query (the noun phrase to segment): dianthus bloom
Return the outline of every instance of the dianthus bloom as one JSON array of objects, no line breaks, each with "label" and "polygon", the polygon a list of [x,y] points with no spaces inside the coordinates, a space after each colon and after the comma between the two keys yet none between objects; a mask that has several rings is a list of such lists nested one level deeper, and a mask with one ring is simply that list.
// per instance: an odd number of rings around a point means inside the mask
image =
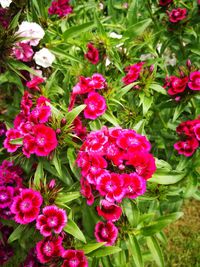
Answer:
[{"label": "dianthus bloom", "polygon": [[95,65],[99,62],[99,53],[98,49],[94,47],[91,43],[88,43],[87,46],[88,50],[86,54],[85,53],[85,58],[90,62]]},{"label": "dianthus bloom", "polygon": [[103,222],[98,222],[95,227],[95,236],[98,242],[106,242],[105,246],[110,246],[114,244],[117,238],[118,234],[118,230],[117,227],[111,222],[109,221],[105,223]]},{"label": "dianthus bloom", "polygon": [[51,237],[48,237],[40,241],[36,244],[36,251],[38,260],[42,263],[47,263],[61,256],[64,250],[64,249],[62,246],[62,239],[60,236],[56,237]]},{"label": "dianthus bloom", "polygon": [[106,200],[101,200],[100,205],[102,205],[97,207],[97,211],[99,216],[103,216],[104,218],[105,219],[109,221],[117,221],[120,217],[122,213],[122,208],[117,205]]},{"label": "dianthus bloom", "polygon": [[26,83],[26,86],[30,89],[37,90],[35,91],[40,91],[40,89],[38,85],[44,82],[45,80],[42,78],[38,76],[34,76],[31,80]]},{"label": "dianthus bloom", "polygon": [[46,237],[51,235],[52,233],[53,232],[57,234],[61,233],[61,232],[66,224],[67,222],[67,218],[66,213],[64,210],[57,207],[53,205],[54,206],[47,206],[44,208],[43,209],[43,214],[39,215],[37,219],[36,228],[39,229],[41,234]]},{"label": "dianthus bloom", "polygon": [[10,206],[13,200],[14,191],[13,187],[9,186],[5,187],[7,186],[0,186],[0,209],[5,208]]},{"label": "dianthus bloom", "polygon": [[44,37],[45,33],[44,31],[39,24],[33,22],[23,21],[19,26],[19,28],[17,32],[16,31],[16,35],[20,37],[25,37],[23,38],[26,40],[20,41],[24,43],[28,43],[32,46],[36,46],[38,45],[40,40]]},{"label": "dianthus bloom", "polygon": [[178,134],[184,138],[184,140],[182,141],[178,141],[178,142],[174,144],[174,148],[178,151],[179,154],[183,154],[184,156],[189,157],[193,155],[196,150],[199,146],[200,134],[200,121],[199,119],[195,119],[197,120],[194,120],[183,122],[178,126],[176,130]]},{"label": "dianthus bloom", "polygon": [[71,13],[72,13],[73,9],[69,4],[70,1],[68,0],[56,0],[52,2],[50,8],[49,7],[48,12],[51,16],[52,15],[56,14],[57,15],[61,18]]},{"label": "dianthus bloom", "polygon": [[187,86],[188,81],[188,77],[180,78],[179,78],[175,76],[171,76],[166,78],[166,82],[165,87],[168,87],[168,94],[172,96],[175,95],[177,95],[184,92]]},{"label": "dianthus bloom", "polygon": [[19,42],[21,43],[17,43],[13,49],[13,54],[17,59],[22,61],[27,62],[31,61],[33,54],[34,53],[30,45],[29,45],[25,43]]},{"label": "dianthus bloom", "polygon": [[174,1],[172,0],[159,0],[159,5],[162,6],[166,6],[172,3]]},{"label": "dianthus bloom", "polygon": [[173,9],[172,11],[168,13],[169,19],[170,22],[175,23],[176,23],[186,18],[187,14],[187,9],[185,8],[176,8],[178,9]]},{"label": "dianthus bloom", "polygon": [[11,211],[15,216],[15,218],[14,218],[17,223],[23,224],[27,224],[35,220],[39,214],[40,208],[41,205],[43,200],[41,195],[39,192],[32,189],[22,189],[20,195],[15,197],[13,201],[13,203],[11,207]]},{"label": "dianthus bloom", "polygon": [[126,76],[122,78],[123,83],[126,85],[130,84],[131,83],[132,83],[138,79],[140,74],[142,70],[142,67],[144,63],[142,62],[138,62],[140,63],[137,63],[133,65],[131,65],[125,68],[126,73],[127,72]]},{"label": "dianthus bloom", "polygon": [[189,77],[190,81],[188,83],[188,87],[192,90],[200,90],[200,71],[196,71],[191,73],[190,73]]},{"label": "dianthus bloom", "polygon": [[84,110],[84,114],[85,118],[94,120],[101,115],[103,115],[105,112],[107,107],[106,104],[105,98],[99,94],[94,92],[90,92],[92,93],[89,93],[87,98],[85,99],[84,104],[86,104],[87,105],[85,109]]},{"label": "dianthus bloom", "polygon": [[41,49],[35,53],[34,57],[32,58],[35,60],[36,64],[43,67],[44,68],[52,67],[51,66],[54,61],[55,61],[55,57],[54,54],[52,54],[47,48],[43,48]]},{"label": "dianthus bloom", "polygon": [[83,251],[79,250],[75,250],[69,249],[71,250],[65,250],[62,255],[62,256],[64,259],[64,261],[61,267],[88,267],[88,262],[86,257],[85,256]]},{"label": "dianthus bloom", "polygon": [[12,2],[12,0],[0,0],[0,5],[1,3],[2,8],[8,8]]}]

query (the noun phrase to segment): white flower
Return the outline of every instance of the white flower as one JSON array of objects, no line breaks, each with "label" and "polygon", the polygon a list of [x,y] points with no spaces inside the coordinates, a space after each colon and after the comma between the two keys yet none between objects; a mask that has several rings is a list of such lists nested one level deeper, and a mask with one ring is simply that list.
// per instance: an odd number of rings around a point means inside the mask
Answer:
[{"label": "white flower", "polygon": [[111,32],[109,35],[109,37],[116,39],[121,39],[122,37],[123,36],[115,33],[116,32]]},{"label": "white flower", "polygon": [[175,54],[174,53],[170,56],[164,56],[164,63],[167,67],[168,65],[175,66],[177,62],[177,60]]},{"label": "white flower", "polygon": [[110,59],[107,57],[105,63],[105,65],[106,67],[110,65],[111,63]]},{"label": "white flower", "polygon": [[149,59],[153,59],[154,58],[152,54],[148,53],[147,54],[143,54],[140,56],[140,60],[143,61],[145,61]]},{"label": "white flower", "polygon": [[23,21],[20,25],[18,31],[15,33],[21,37],[27,38],[21,42],[28,43],[32,46],[37,46],[40,40],[44,37],[45,33],[41,26],[39,24],[32,22]]},{"label": "white flower", "polygon": [[12,1],[13,0],[0,0],[0,5],[1,3],[2,8],[6,8],[9,7]]},{"label": "white flower", "polygon": [[33,57],[37,65],[41,66],[45,68],[50,67],[55,59],[55,56],[46,48],[42,48],[42,49],[35,53],[34,57]]}]

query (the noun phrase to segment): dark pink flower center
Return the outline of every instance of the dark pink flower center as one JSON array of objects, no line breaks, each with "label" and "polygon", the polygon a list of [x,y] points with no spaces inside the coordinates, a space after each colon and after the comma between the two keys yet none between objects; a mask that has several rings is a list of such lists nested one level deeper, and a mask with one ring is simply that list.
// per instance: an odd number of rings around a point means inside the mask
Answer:
[{"label": "dark pink flower center", "polygon": [[24,200],[21,204],[20,206],[21,210],[21,211],[26,212],[30,210],[31,210],[32,206],[32,204],[30,200]]},{"label": "dark pink flower center", "polygon": [[101,234],[103,238],[108,238],[109,234],[108,233],[108,229],[104,228],[103,227]]},{"label": "dark pink flower center", "polygon": [[50,256],[51,256],[54,250],[54,246],[52,242],[48,242],[44,245],[43,250],[45,254],[45,255]]},{"label": "dark pink flower center", "polygon": [[8,195],[6,193],[2,193],[1,195],[0,193],[0,200],[4,201],[8,199]]},{"label": "dark pink flower center", "polygon": [[69,260],[69,266],[72,267],[78,267],[79,263],[80,263],[79,259],[75,258],[73,258]]},{"label": "dark pink flower center", "polygon": [[49,225],[51,227],[53,227],[57,225],[58,221],[56,216],[53,216],[47,219],[48,226]]}]

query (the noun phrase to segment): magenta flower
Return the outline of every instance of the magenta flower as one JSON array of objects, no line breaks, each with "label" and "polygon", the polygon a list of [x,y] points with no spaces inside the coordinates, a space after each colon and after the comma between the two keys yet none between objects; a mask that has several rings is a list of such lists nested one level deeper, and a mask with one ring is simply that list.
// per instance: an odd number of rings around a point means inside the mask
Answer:
[{"label": "magenta flower", "polygon": [[99,60],[99,53],[98,49],[94,47],[92,43],[88,43],[87,46],[88,50],[86,54],[84,55],[86,59],[90,62],[95,65],[98,64]]},{"label": "magenta flower", "polygon": [[107,86],[106,80],[101,74],[97,73],[96,73],[94,74],[93,74],[90,81],[89,82],[89,86],[90,86],[92,90],[96,90],[103,89]]},{"label": "magenta flower", "polygon": [[179,78],[175,76],[170,76],[172,77],[167,77],[165,87],[168,87],[168,94],[174,96],[172,95],[176,95],[184,92],[186,88],[188,81],[188,77],[180,78]]},{"label": "magenta flower", "polygon": [[33,127],[33,134],[26,135],[23,140],[23,145],[24,145],[23,149],[23,153],[28,157],[30,157],[30,154],[35,154],[38,156],[48,156],[52,150],[53,151],[56,148],[58,143],[57,140],[55,131],[51,128],[42,124],[38,124]]},{"label": "magenta flower", "polygon": [[19,131],[15,129],[11,129],[6,132],[6,139],[5,139],[3,144],[5,148],[6,148],[8,152],[12,153],[16,151],[20,146],[21,148],[21,145],[16,144],[12,144],[11,141],[15,139],[21,138],[22,137]]},{"label": "magenta flower", "polygon": [[3,208],[9,207],[12,203],[14,194],[14,190],[13,187],[9,186],[5,187],[7,186],[0,186],[0,206],[1,210]]},{"label": "magenta flower", "polygon": [[67,222],[67,217],[66,212],[62,209],[61,209],[56,206],[52,205],[53,206],[47,206],[44,208],[43,209],[43,214],[39,215],[36,221],[36,228],[39,229],[41,234],[46,237],[51,235],[52,233],[53,232],[57,234],[61,233],[61,232],[66,224]]},{"label": "magenta flower", "polygon": [[81,180],[81,194],[86,198],[87,202],[87,204],[91,206],[94,202],[94,197],[92,193],[92,189],[90,185],[87,180],[86,181],[83,177]]},{"label": "magenta flower", "polygon": [[122,78],[122,82],[126,85],[130,84],[131,83],[132,83],[138,79],[140,74],[142,70],[142,66],[144,65],[144,62],[140,62],[133,65],[129,65],[131,66],[126,67],[125,71],[127,72],[126,76]]},{"label": "magenta flower", "polygon": [[23,224],[27,224],[35,220],[37,217],[39,213],[41,204],[43,200],[41,195],[39,192],[32,189],[22,189],[20,195],[15,197],[13,201],[13,203],[11,207],[11,211],[15,216],[15,218],[14,218],[17,223]]},{"label": "magenta flower", "polygon": [[199,143],[197,139],[195,138],[191,138],[184,141],[180,141],[174,144],[174,148],[178,151],[179,154],[183,154],[184,156],[189,157],[193,155],[196,150],[199,146]]},{"label": "magenta flower", "polygon": [[122,211],[121,207],[117,206],[117,205],[106,200],[101,200],[100,205],[101,206],[97,206],[97,211],[99,216],[103,216],[105,220],[112,221],[117,221],[120,217],[122,213]]},{"label": "magenta flower", "polygon": [[52,2],[50,8],[48,9],[48,13],[51,15],[57,15],[61,18],[71,13],[72,13],[73,9],[69,4],[70,1],[68,0],[56,0]]},{"label": "magenta flower", "polygon": [[71,250],[65,250],[62,255],[62,256],[64,259],[64,261],[61,267],[88,267],[88,262],[86,257],[85,256],[83,251],[79,250],[75,250],[69,249]]},{"label": "magenta flower", "polygon": [[51,108],[48,106],[44,105],[42,106],[36,106],[36,108],[32,110],[30,115],[28,119],[32,122],[36,124],[40,123],[44,123],[48,122],[49,118],[51,115]]},{"label": "magenta flower", "polygon": [[132,199],[133,199],[139,196],[144,194],[146,190],[146,180],[135,173],[130,173],[132,174],[122,174],[123,180],[124,180],[124,184],[126,189],[126,197]]},{"label": "magenta flower", "polygon": [[98,222],[95,227],[95,236],[98,242],[106,242],[105,246],[110,246],[114,244],[117,238],[118,234],[118,228],[111,222],[109,221],[105,223],[103,222]]},{"label": "magenta flower", "polygon": [[34,76],[31,80],[26,83],[26,86],[30,89],[37,90],[35,91],[40,91],[40,89],[38,85],[44,82],[45,80],[43,78],[36,76]]},{"label": "magenta flower", "polygon": [[170,22],[175,23],[176,23],[186,18],[187,14],[187,9],[185,8],[176,8],[178,9],[173,9],[172,11],[168,13],[169,19]]},{"label": "magenta flower", "polygon": [[36,249],[37,257],[41,264],[42,263],[47,263],[54,260],[62,255],[64,249],[62,246],[62,239],[60,236],[56,237],[54,237],[50,236],[52,237],[47,237],[36,244]]},{"label": "magenta flower", "polygon": [[84,104],[86,104],[87,105],[85,109],[84,110],[84,114],[85,118],[94,120],[98,117],[104,114],[107,108],[105,98],[99,94],[94,92],[90,92],[92,93],[89,93],[87,99],[85,99]]},{"label": "magenta flower", "polygon": [[190,81],[188,83],[188,87],[192,90],[200,90],[200,71],[197,71],[190,73],[190,77],[189,75]]},{"label": "magenta flower", "polygon": [[198,140],[200,141],[200,123],[198,124],[194,127],[194,132],[197,139]]},{"label": "magenta flower", "polygon": [[32,60],[32,57],[34,53],[30,45],[29,44],[18,42],[20,43],[17,43],[15,47],[13,49],[13,54],[17,59],[22,61],[24,62],[28,62]]},{"label": "magenta flower", "polygon": [[172,0],[159,0],[159,5],[162,6],[166,6],[172,3],[174,1]]}]

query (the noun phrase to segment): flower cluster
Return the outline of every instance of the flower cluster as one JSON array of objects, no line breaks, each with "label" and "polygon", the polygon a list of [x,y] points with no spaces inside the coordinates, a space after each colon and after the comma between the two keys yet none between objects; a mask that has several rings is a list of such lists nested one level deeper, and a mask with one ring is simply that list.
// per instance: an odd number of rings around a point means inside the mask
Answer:
[{"label": "flower cluster", "polygon": [[168,94],[174,97],[178,97],[178,99],[185,95],[186,94],[190,94],[200,90],[200,71],[193,71],[188,74],[190,75],[185,75],[183,72],[183,77],[179,77],[175,76],[166,77],[166,81],[164,87],[168,89],[167,90]]},{"label": "flower cluster", "polygon": [[[6,138],[4,141],[4,146],[7,150],[7,151],[12,153],[22,146],[22,152],[28,159],[32,153],[38,156],[47,156],[56,148],[58,144],[55,131],[50,127],[45,125],[48,121],[51,114],[51,109],[48,104],[50,101],[42,95],[36,100],[36,105],[33,109],[32,95],[25,91],[21,103],[21,111],[16,117],[14,121],[14,128],[9,129],[6,133]],[[21,140],[20,142],[15,143],[14,139]]]},{"label": "flower cluster", "polygon": [[140,62],[129,66],[125,68],[126,73],[127,72],[126,76],[122,78],[123,83],[126,85],[127,85],[131,83],[132,83],[138,79],[143,66],[144,62]]},{"label": "flower cluster", "polygon": [[54,0],[51,4],[50,8],[48,9],[48,13],[51,15],[57,15],[61,18],[71,13],[72,13],[73,9],[69,4],[70,1],[68,0]]},{"label": "flower cluster", "polygon": [[182,154],[187,157],[192,156],[193,154],[199,146],[200,136],[200,118],[198,118],[198,119],[186,121],[181,123],[176,129],[176,131],[183,139],[183,141],[178,141],[178,142],[174,144],[174,148],[178,151],[179,154]]},{"label": "flower cluster", "polygon": [[170,22],[175,24],[176,23],[185,19],[187,15],[187,9],[185,8],[175,8],[177,9],[172,9],[169,13],[169,11],[167,12],[169,19]]},{"label": "flower cluster", "polygon": [[[138,134],[133,130],[118,128],[113,128],[109,129],[104,126],[101,130],[92,132],[88,135],[80,150],[77,159],[77,163],[81,170],[82,177],[81,180],[81,193],[87,200],[87,205],[92,205],[94,201],[95,195],[100,195],[103,199],[97,209],[99,215],[110,221],[115,221],[119,219],[122,213],[121,207],[116,204],[121,202],[125,198],[133,199],[145,193],[146,187],[146,180],[151,178],[156,169],[154,157],[149,152],[151,148],[149,141],[145,137]],[[95,235],[98,240],[107,240],[107,245],[113,244],[114,240],[116,240],[117,231],[112,223],[104,225],[100,223],[96,226]]]},{"label": "flower cluster", "polygon": [[81,76],[78,83],[73,87],[73,90],[71,96],[69,108],[71,110],[73,107],[76,101],[79,103],[84,101],[84,104],[86,104],[86,108],[84,110],[84,116],[86,119],[90,119],[94,120],[98,117],[104,114],[107,107],[106,106],[106,102],[105,98],[95,91],[106,88],[107,84],[105,78],[100,74],[96,73],[94,74],[93,74],[91,78],[89,77],[85,77]]},{"label": "flower cluster", "polygon": [[4,160],[0,166],[0,218],[7,219],[12,219],[13,216],[11,212],[10,208],[13,202],[13,197],[17,195],[19,193],[19,189],[23,187],[21,175],[22,175],[22,170],[18,166],[14,166],[13,163],[8,161]]}]

